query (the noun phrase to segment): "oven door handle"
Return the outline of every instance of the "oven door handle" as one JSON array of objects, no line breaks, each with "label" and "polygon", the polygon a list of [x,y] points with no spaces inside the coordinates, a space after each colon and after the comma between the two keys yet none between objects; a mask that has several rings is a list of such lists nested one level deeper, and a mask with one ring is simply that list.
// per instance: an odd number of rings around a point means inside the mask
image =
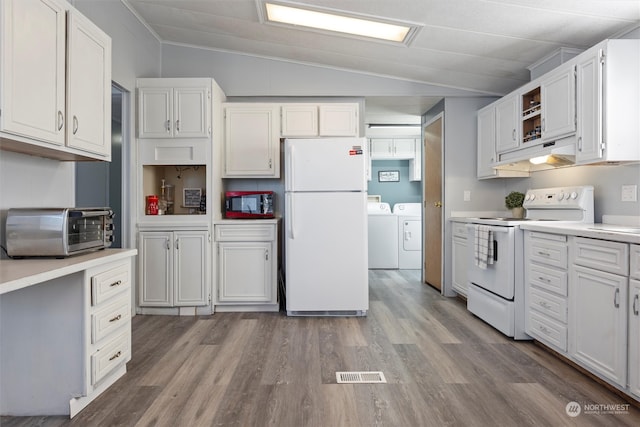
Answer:
[{"label": "oven door handle", "polygon": [[[491,231],[495,233],[509,233],[509,229],[512,227],[500,226],[489,226],[490,231]],[[469,229],[474,229],[476,225],[480,225],[482,224],[475,224],[471,223],[473,224],[466,224],[466,228]]]},{"label": "oven door handle", "polygon": [[498,261],[498,244],[497,240],[494,239],[493,242],[493,261],[496,262]]},{"label": "oven door handle", "polygon": [[92,210],[88,211],[76,210],[70,210],[69,213],[69,217],[90,217],[107,216],[109,217],[113,215],[113,212],[108,210]]}]

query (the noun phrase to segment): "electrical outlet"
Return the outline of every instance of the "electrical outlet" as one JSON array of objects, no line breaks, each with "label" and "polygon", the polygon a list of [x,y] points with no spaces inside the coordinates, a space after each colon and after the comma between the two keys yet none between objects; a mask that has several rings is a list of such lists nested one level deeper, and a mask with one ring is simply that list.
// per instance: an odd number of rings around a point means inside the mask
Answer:
[{"label": "electrical outlet", "polygon": [[621,190],[621,201],[634,202],[638,201],[637,200],[637,185],[633,184],[635,185],[622,185]]},{"label": "electrical outlet", "polygon": [[471,200],[471,192],[469,190],[465,190],[463,193],[463,201],[467,202]]}]

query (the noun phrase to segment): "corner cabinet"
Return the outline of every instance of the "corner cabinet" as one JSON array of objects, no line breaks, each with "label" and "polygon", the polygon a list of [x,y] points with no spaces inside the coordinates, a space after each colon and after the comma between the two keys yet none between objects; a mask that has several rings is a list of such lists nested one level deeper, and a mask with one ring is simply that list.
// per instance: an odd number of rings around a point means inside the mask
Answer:
[{"label": "corner cabinet", "polygon": [[211,81],[207,79],[194,79],[165,78],[161,79],[138,79],[138,137],[142,139],[171,138],[208,138],[211,134]]},{"label": "corner cabinet", "polygon": [[7,0],[0,3],[2,19],[2,56],[1,60],[2,78],[0,97],[0,147],[7,150],[64,160],[111,160],[111,39],[93,23],[65,2],[54,0],[27,1]]},{"label": "corner cabinet", "polygon": [[210,239],[208,230],[185,230],[183,231],[143,231],[139,233],[139,281],[140,285],[139,306],[144,307],[170,307],[201,306],[209,304],[209,253]]},{"label": "corner cabinet", "polygon": [[269,222],[245,220],[241,221],[214,225],[217,257],[217,311],[251,310],[258,311],[278,311],[277,284],[278,258],[278,229],[277,222]]},{"label": "corner cabinet", "polygon": [[637,124],[640,113],[640,78],[640,40],[622,39],[602,42],[577,57],[577,113],[578,117],[576,163],[581,164],[615,161],[640,161],[640,128]]},{"label": "corner cabinet", "polygon": [[224,159],[223,178],[280,178],[280,146],[279,105],[273,104],[245,103],[223,103],[225,128],[224,132]]}]

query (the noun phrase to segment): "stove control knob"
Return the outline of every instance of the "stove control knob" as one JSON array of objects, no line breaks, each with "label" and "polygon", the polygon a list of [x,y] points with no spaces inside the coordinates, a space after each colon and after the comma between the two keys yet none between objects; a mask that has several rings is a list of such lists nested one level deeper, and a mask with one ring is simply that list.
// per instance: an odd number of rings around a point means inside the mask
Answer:
[{"label": "stove control knob", "polygon": [[564,193],[560,193],[558,199],[559,197],[560,202],[561,201],[565,199],[565,195]]},{"label": "stove control knob", "polygon": [[536,197],[534,193],[533,192],[530,196],[530,200],[532,201],[535,200]]},{"label": "stove control knob", "polygon": [[570,196],[571,199],[577,199],[578,195],[578,193],[574,191],[573,191]]}]

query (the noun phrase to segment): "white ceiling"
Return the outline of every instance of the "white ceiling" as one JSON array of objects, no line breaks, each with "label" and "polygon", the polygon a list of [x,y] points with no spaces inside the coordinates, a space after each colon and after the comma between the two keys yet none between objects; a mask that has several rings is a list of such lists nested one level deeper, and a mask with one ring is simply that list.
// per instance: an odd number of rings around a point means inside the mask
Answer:
[{"label": "white ceiling", "polygon": [[[640,21],[640,0],[321,0],[304,0],[299,3],[375,16],[421,23],[423,28],[409,47],[279,27],[260,22],[256,0],[124,0],[148,25],[163,42],[189,45],[338,68],[407,80],[492,94],[506,94],[529,80],[528,66],[562,47],[585,49],[605,39],[638,25]],[[367,100],[367,106],[385,109],[389,100],[399,109],[422,108],[438,100],[416,98],[390,99]]]}]

